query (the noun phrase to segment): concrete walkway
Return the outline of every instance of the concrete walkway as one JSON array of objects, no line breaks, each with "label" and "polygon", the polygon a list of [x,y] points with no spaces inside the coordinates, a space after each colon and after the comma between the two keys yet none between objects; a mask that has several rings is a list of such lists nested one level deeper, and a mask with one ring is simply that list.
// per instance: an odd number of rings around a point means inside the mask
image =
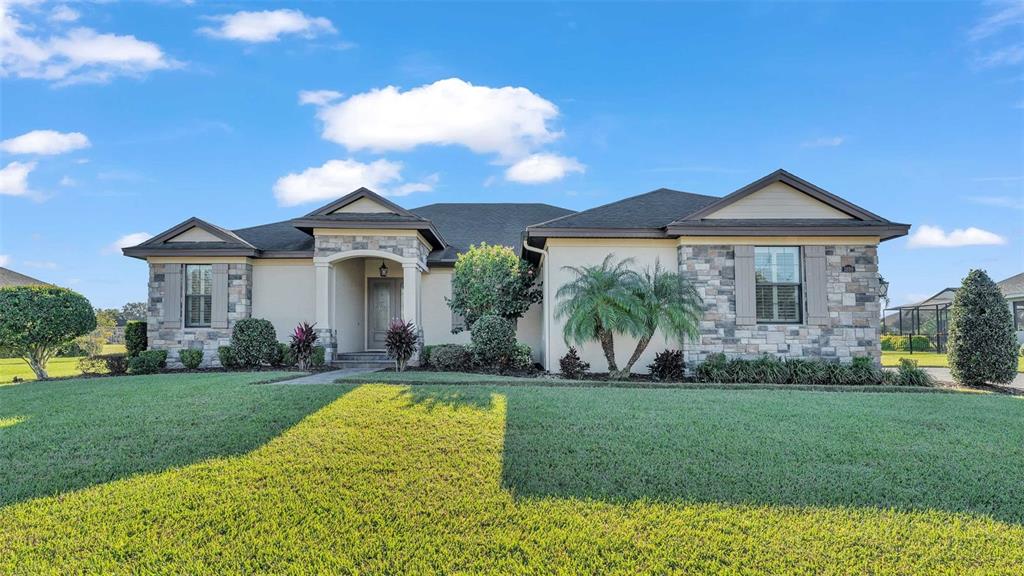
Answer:
[{"label": "concrete walkway", "polygon": [[277,384],[288,385],[323,384],[333,383],[335,379],[345,376],[362,373],[371,373],[374,371],[361,368],[349,368],[315,373],[293,379],[277,382]]},{"label": "concrete walkway", "polygon": [[[921,367],[923,369],[940,382],[947,383],[955,383],[951,373],[950,369],[946,368],[930,367]],[[1019,390],[1024,390],[1024,374],[1020,373],[1017,373],[1014,380],[1005,386],[1007,387]]]}]

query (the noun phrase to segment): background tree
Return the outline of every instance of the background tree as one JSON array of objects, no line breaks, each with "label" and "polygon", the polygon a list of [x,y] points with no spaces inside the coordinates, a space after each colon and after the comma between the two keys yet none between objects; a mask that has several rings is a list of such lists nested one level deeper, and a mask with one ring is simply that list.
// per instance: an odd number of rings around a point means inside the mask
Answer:
[{"label": "background tree", "polygon": [[523,316],[532,304],[540,301],[542,293],[536,282],[535,270],[509,247],[483,243],[478,246],[472,245],[469,250],[459,255],[455,264],[452,282],[452,296],[447,301],[450,308],[465,319],[465,329],[470,329],[478,318],[488,315],[500,316],[514,322]]},{"label": "background tree", "polygon": [[634,262],[630,257],[615,263],[614,254],[608,254],[600,265],[577,267],[567,266],[562,268],[574,273],[576,277],[560,287],[555,295],[558,300],[556,315],[560,320],[564,317],[563,336],[567,344],[581,345],[589,341],[596,340],[600,343],[610,374],[618,374],[614,348],[614,332],[636,333],[639,329],[634,323],[641,302],[631,288],[635,283],[635,273],[628,268]]},{"label": "background tree", "polygon": [[146,321],[148,308],[147,303],[143,302],[131,302],[122,306],[118,318],[118,325],[121,326],[126,325],[128,321],[136,320],[139,321]]},{"label": "background tree", "polygon": [[49,359],[54,356],[60,347],[89,332],[96,327],[96,318],[89,301],[82,295],[67,289],[53,286],[14,286],[0,288],[0,346],[24,358],[39,379],[48,378],[45,368]]},{"label": "background tree", "polygon": [[955,381],[964,385],[981,385],[987,383],[1007,384],[1015,377],[1017,364],[1016,354],[1017,344],[1010,309],[1000,290],[983,270],[971,270],[954,296],[949,323],[948,338],[948,363]]},{"label": "background tree", "polygon": [[114,328],[116,326],[119,313],[119,309],[104,309],[98,308],[93,311],[96,319],[96,327],[88,333],[75,339],[80,348],[85,351],[87,355],[92,356],[102,354],[104,345],[107,343],[113,334]]},{"label": "background tree", "polygon": [[654,267],[627,278],[629,286],[640,303],[634,312],[631,332],[638,340],[633,353],[618,376],[623,378],[628,377],[632,368],[648,346],[656,331],[660,329],[665,335],[678,341],[682,345],[687,338],[694,339],[698,336],[699,323],[703,313],[703,303],[694,286],[678,273],[667,271],[661,267],[660,261],[656,260]]}]

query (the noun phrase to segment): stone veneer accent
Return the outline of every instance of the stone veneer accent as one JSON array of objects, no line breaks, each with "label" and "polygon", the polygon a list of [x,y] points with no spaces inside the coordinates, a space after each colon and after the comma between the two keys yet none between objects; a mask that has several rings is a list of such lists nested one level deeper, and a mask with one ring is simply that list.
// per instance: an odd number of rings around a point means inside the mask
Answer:
[{"label": "stone veneer accent", "polygon": [[357,235],[317,235],[315,239],[315,257],[321,257],[354,250],[380,250],[390,252],[402,258],[417,258],[421,265],[425,268],[429,250],[419,240],[417,236],[358,235]]},{"label": "stone veneer accent", "polygon": [[[685,360],[691,367],[702,361],[711,353],[723,352],[730,357],[755,357],[764,353],[784,357],[820,357],[848,361],[857,356],[869,356],[877,362],[881,356],[879,340],[880,304],[876,245],[845,246],[825,245],[827,302],[830,321],[828,325],[786,324],[764,324],[737,326],[736,319],[734,250],[732,245],[684,246],[678,247],[678,264],[680,273],[694,283],[705,304],[705,313],[700,325],[700,342],[687,342],[685,346]],[[842,268],[848,265],[854,266],[855,272],[843,272]]]},{"label": "stone veneer accent", "polygon": [[164,300],[165,268],[171,266],[183,266],[180,264],[150,264],[149,305],[147,319],[148,348],[168,351],[167,365],[171,368],[182,368],[178,353],[181,349],[190,348],[202,349],[204,354],[202,367],[219,367],[220,363],[217,351],[218,346],[230,345],[231,334],[236,321],[251,317],[253,272],[251,264],[233,263],[228,265],[228,324],[226,329],[200,328],[184,328],[184,313],[180,321],[172,323],[162,323]]}]

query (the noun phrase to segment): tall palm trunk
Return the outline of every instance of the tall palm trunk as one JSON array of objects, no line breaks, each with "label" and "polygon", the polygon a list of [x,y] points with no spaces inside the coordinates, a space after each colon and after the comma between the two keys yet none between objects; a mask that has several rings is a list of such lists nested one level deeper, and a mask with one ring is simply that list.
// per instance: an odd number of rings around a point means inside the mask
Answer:
[{"label": "tall palm trunk", "polygon": [[628,377],[632,368],[646,349],[650,342],[653,336],[653,333],[642,336],[638,341],[634,351],[622,371],[623,376]]},{"label": "tall palm trunk", "polygon": [[598,328],[597,335],[607,362],[609,373],[617,372],[618,370],[614,353],[614,341],[612,332],[603,328]]}]

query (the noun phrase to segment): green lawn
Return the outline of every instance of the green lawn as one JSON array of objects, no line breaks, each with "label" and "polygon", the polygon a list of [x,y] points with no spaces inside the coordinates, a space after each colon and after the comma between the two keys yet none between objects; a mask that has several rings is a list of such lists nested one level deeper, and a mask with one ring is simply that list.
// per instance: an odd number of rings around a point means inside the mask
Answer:
[{"label": "green lawn", "polygon": [[[36,380],[35,374],[24,360],[19,358],[5,358],[0,360],[0,385],[12,382],[16,376],[24,380]],[[47,366],[48,375],[54,378],[81,375],[78,364],[81,357],[52,358]],[[107,354],[118,353],[125,353],[125,345],[109,344],[104,346],[103,352]]]},{"label": "green lawn", "polygon": [[[917,360],[920,367],[948,367],[948,360],[946,354],[923,352],[916,352],[912,354],[905,352],[900,352],[882,351],[882,365],[893,367],[898,366],[900,358],[907,358]],[[1017,371],[1024,373],[1024,357],[1019,356]]]},{"label": "green lawn", "polygon": [[1018,397],[972,394],[855,394],[765,390],[701,390],[354,384],[299,386],[248,383],[274,375],[224,373],[29,383],[0,389],[0,573],[482,573],[822,573],[1015,573],[1024,562],[1024,400]]}]

